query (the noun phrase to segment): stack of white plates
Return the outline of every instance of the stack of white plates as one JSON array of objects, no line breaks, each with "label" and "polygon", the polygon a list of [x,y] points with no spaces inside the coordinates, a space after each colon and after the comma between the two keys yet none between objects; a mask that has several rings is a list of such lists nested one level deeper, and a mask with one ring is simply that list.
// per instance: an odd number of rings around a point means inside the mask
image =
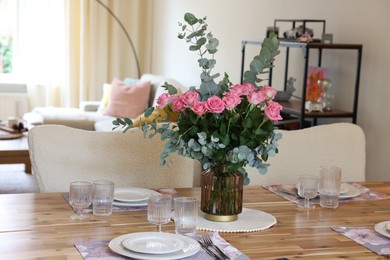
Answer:
[{"label": "stack of white plates", "polygon": [[116,253],[135,259],[150,260],[159,259],[161,260],[172,259],[179,259],[196,254],[200,249],[200,245],[195,239],[181,235],[161,232],[143,232],[139,233],[131,233],[117,237],[111,240],[109,244],[110,249]]},{"label": "stack of white plates", "polygon": [[386,237],[390,238],[390,221],[382,221],[384,222],[377,223],[374,227],[375,231]]},{"label": "stack of white plates", "polygon": [[360,195],[361,193],[360,189],[348,183],[342,183],[340,189],[340,194],[339,198],[342,199],[347,199],[356,197]]},{"label": "stack of white plates", "polygon": [[161,194],[155,191],[149,189],[141,188],[122,188],[120,189],[116,189],[114,193],[114,200],[113,205],[116,206],[132,207],[139,206],[146,206],[147,204],[148,197],[152,195],[161,195]]}]

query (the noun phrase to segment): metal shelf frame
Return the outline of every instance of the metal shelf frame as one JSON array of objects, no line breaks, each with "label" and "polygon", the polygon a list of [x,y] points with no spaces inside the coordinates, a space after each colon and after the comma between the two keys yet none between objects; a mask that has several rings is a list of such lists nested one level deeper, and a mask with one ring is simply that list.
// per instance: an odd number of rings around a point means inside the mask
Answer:
[{"label": "metal shelf frame", "polygon": [[[356,124],[357,118],[358,103],[360,82],[361,67],[363,46],[360,44],[348,44],[314,43],[302,43],[293,41],[280,39],[280,47],[286,47],[286,63],[284,74],[284,86],[285,88],[288,77],[289,57],[289,48],[299,48],[303,49],[304,57],[304,66],[302,94],[302,100],[299,105],[299,109],[297,109],[297,104],[292,104],[292,102],[282,102],[283,112],[293,115],[298,116],[300,120],[300,127],[303,128],[305,124],[305,118],[313,118],[313,125],[317,125],[317,119],[325,117],[337,117],[352,118],[352,123]],[[306,88],[306,82],[309,64],[310,52],[316,50],[318,53],[317,67],[321,67],[323,50],[327,49],[356,50],[356,73],[355,75],[353,108],[352,112],[338,110],[334,108],[334,112],[305,112]],[[251,40],[243,40],[241,52],[242,52],[241,67],[241,84],[243,81],[244,68],[245,60],[245,51],[246,45],[261,45],[263,41]],[[269,71],[268,85],[272,85],[272,67]]]}]

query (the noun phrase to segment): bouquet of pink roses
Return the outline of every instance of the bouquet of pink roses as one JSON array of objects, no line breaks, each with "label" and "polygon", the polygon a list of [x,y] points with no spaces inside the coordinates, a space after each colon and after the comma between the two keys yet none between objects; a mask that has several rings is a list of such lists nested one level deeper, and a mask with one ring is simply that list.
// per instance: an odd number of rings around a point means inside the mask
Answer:
[{"label": "bouquet of pink roses", "polygon": [[[211,33],[206,33],[207,27],[206,18],[199,19],[188,13],[184,16],[187,24],[180,24],[183,32],[178,37],[184,39],[191,43],[190,50],[199,52],[200,58],[198,62],[202,70],[200,87],[192,87],[182,95],[178,93],[175,87],[167,83],[163,86],[168,91],[157,98],[158,107],[149,107],[144,114],[146,118],[156,110],[165,111],[165,123],[157,124],[157,120],[140,125],[144,131],[152,130],[151,138],[158,133],[166,143],[165,148],[160,157],[162,165],[166,164],[166,159],[170,153],[176,153],[200,161],[204,170],[223,168],[228,171],[240,171],[244,177],[244,183],[249,183],[245,169],[246,165],[257,168],[260,173],[265,173],[267,168],[266,160],[277,153],[277,140],[281,138],[281,134],[275,134],[273,122],[282,119],[280,115],[281,105],[273,100],[277,91],[269,86],[257,86],[262,81],[258,75],[271,66],[275,56],[279,53],[278,48],[279,44],[275,34],[265,40],[260,53],[251,63],[251,70],[244,73],[244,84],[232,84],[226,72],[223,79],[217,84],[214,80],[220,74],[210,75],[215,64],[214,55],[217,51],[218,41]],[[129,128],[134,124],[130,119],[118,119],[114,121],[114,125]],[[170,122],[171,115],[177,116],[177,122]],[[210,54],[212,58],[205,58],[205,54]]]}]

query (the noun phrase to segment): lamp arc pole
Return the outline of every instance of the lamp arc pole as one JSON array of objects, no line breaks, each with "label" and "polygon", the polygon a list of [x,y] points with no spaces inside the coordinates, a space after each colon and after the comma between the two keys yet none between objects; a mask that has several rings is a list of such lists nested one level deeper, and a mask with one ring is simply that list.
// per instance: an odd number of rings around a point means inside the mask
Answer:
[{"label": "lamp arc pole", "polygon": [[134,55],[137,68],[138,78],[142,77],[141,76],[141,74],[138,56],[133,42],[129,34],[125,28],[123,24],[120,20],[112,11],[108,6],[101,2],[101,0],[96,0],[96,2],[100,4],[103,8],[107,10],[107,11],[114,19],[117,22],[124,33],[131,47],[133,54]]}]

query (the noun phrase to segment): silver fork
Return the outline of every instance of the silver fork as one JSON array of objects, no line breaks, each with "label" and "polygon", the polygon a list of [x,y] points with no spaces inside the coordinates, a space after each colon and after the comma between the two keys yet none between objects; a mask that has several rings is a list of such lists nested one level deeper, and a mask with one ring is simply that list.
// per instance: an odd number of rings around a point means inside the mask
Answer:
[{"label": "silver fork", "polygon": [[216,253],[209,248],[209,246],[204,243],[205,242],[198,241],[203,249],[207,252],[206,253],[210,255],[213,259],[218,260],[222,260],[222,258],[216,254]]},{"label": "silver fork", "polygon": [[210,246],[211,247],[220,255],[222,259],[227,260],[231,259],[217,246],[213,243],[209,235],[207,234],[203,234],[202,237],[204,242],[206,246]]}]

